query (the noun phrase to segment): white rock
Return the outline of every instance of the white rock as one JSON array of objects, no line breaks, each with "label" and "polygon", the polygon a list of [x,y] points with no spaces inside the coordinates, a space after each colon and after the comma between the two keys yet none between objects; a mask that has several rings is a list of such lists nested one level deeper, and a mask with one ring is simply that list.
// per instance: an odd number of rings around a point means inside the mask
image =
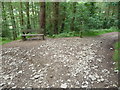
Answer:
[{"label": "white rock", "polygon": [[5,75],[3,78],[6,80],[10,78],[8,75]]},{"label": "white rock", "polygon": [[16,88],[18,86],[14,86],[11,88]]},{"label": "white rock", "polygon": [[67,73],[68,76],[70,76],[70,73]]},{"label": "white rock", "polygon": [[89,85],[83,85],[80,87],[85,88],[89,87],[87,86]]},{"label": "white rock", "polygon": [[88,82],[86,81],[81,83],[83,84],[81,85],[88,85]]},{"label": "white rock", "polygon": [[99,80],[102,82],[105,80],[103,78]]},{"label": "white rock", "polygon": [[113,84],[113,87],[117,87],[117,85],[115,84]]},{"label": "white rock", "polygon": [[113,65],[117,63],[115,62],[113,62]]},{"label": "white rock", "polygon": [[31,55],[34,57],[35,57],[35,54]]},{"label": "white rock", "polygon": [[19,74],[23,73],[22,72],[22,70],[17,73]]},{"label": "white rock", "polygon": [[100,62],[102,62],[102,60],[100,59],[96,59]]},{"label": "white rock", "polygon": [[5,85],[5,83],[1,83],[0,86],[1,87]]},{"label": "white rock", "polygon": [[60,87],[63,88],[67,88],[67,84],[65,82],[63,85],[62,83]]},{"label": "white rock", "polygon": [[89,75],[89,77],[92,81],[96,80],[96,77],[92,75]]},{"label": "white rock", "polygon": [[44,64],[49,67],[51,65],[49,64]]},{"label": "white rock", "polygon": [[40,85],[42,82],[43,81],[39,81]]},{"label": "white rock", "polygon": [[120,72],[118,70],[114,70],[115,74],[116,73]]},{"label": "white rock", "polygon": [[93,84],[95,82],[90,82]]},{"label": "white rock", "polygon": [[110,50],[113,50],[113,48],[110,48]]},{"label": "white rock", "polygon": [[76,84],[79,85],[79,81],[77,81]]},{"label": "white rock", "polygon": [[41,75],[36,75],[35,74],[34,79],[38,79],[40,76]]},{"label": "white rock", "polygon": [[72,80],[68,79],[67,81],[70,82]]},{"label": "white rock", "polygon": [[96,78],[99,78],[98,74],[97,76],[96,74]]}]

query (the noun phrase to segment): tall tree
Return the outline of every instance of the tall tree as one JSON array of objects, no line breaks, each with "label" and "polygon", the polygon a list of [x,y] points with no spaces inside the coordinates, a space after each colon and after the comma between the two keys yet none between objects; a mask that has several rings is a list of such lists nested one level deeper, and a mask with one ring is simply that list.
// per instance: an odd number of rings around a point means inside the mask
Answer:
[{"label": "tall tree", "polygon": [[64,30],[65,25],[66,13],[66,6],[64,4],[63,8],[63,12],[62,21],[60,33],[62,33]]},{"label": "tall tree", "polygon": [[24,21],[23,16],[23,12],[22,7],[23,9],[22,2],[20,2],[20,19],[21,29],[23,29]]},{"label": "tall tree", "polygon": [[45,7],[45,5],[46,7],[45,2],[40,2],[40,28],[45,35],[46,35],[46,32],[45,25],[46,18],[45,9],[46,11]]},{"label": "tall tree", "polygon": [[54,2],[53,4],[54,8],[53,6],[54,12],[53,10],[54,16],[54,34],[58,34],[58,29],[59,17],[59,2]]},{"label": "tall tree", "polygon": [[29,2],[26,2],[26,8],[27,20],[27,29],[31,29],[30,21],[29,8]]},{"label": "tall tree", "polygon": [[14,16],[12,3],[10,1],[10,10],[11,8],[10,12],[11,10],[10,14],[12,23],[13,31],[13,39],[14,41],[17,37],[16,26],[15,17]]},{"label": "tall tree", "polygon": [[7,29],[7,20],[6,16],[8,16],[6,14],[4,2],[1,3],[2,7],[2,20],[3,18],[2,27],[2,37],[7,37],[7,32],[8,34]]},{"label": "tall tree", "polygon": [[118,3],[118,28],[120,31],[120,0]]},{"label": "tall tree", "polygon": [[74,30],[74,24],[75,18],[76,8],[77,2],[73,2],[73,17],[71,23],[71,27],[70,28],[73,32]]},{"label": "tall tree", "polygon": [[34,2],[32,2],[32,18],[33,24],[32,22],[34,29],[35,27],[35,18],[34,20],[35,15],[34,6]]}]

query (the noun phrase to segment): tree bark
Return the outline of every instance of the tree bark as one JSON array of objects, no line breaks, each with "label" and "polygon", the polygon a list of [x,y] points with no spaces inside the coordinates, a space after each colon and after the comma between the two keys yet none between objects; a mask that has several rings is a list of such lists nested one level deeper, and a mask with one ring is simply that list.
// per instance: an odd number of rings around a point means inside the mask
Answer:
[{"label": "tree bark", "polygon": [[6,37],[7,35],[6,36],[7,32],[6,29],[7,31],[7,21],[5,9],[4,2],[1,3],[3,12],[2,13],[2,18],[3,20],[2,25],[3,23],[2,30],[2,37]]},{"label": "tree bark", "polygon": [[40,2],[40,28],[44,34],[45,35],[46,35],[46,31],[45,27],[46,21],[46,12],[45,14],[46,8],[45,10],[46,7],[45,2]]},{"label": "tree bark", "polygon": [[23,14],[22,7],[23,9],[22,2],[20,2],[20,9],[21,7],[20,12],[20,17],[21,29],[22,31],[24,23]]},{"label": "tree bark", "polygon": [[11,14],[10,12],[11,16],[12,23],[13,29],[13,39],[14,41],[17,37],[16,26],[15,17],[14,16],[12,3],[10,3]]},{"label": "tree bark", "polygon": [[118,3],[118,28],[120,31],[120,0]]},{"label": "tree bark", "polygon": [[27,29],[31,29],[30,21],[29,10],[29,2],[26,2],[26,8],[27,20]]},{"label": "tree bark", "polygon": [[32,22],[34,29],[35,27],[35,18],[34,20],[35,15],[34,8],[34,3],[32,1],[32,18],[33,24]]},{"label": "tree bark", "polygon": [[60,33],[62,33],[64,30],[65,23],[66,13],[65,14],[66,10],[66,7],[64,5],[63,9],[64,13],[62,20],[61,29]]},{"label": "tree bark", "polygon": [[74,28],[75,30],[74,25],[75,18],[76,8],[77,2],[73,2],[73,15],[74,15],[71,22],[71,28],[70,26],[71,31],[75,31]]},{"label": "tree bark", "polygon": [[54,34],[58,34],[58,28],[59,16],[59,2],[54,2],[53,5],[54,5],[53,10],[54,8]]}]

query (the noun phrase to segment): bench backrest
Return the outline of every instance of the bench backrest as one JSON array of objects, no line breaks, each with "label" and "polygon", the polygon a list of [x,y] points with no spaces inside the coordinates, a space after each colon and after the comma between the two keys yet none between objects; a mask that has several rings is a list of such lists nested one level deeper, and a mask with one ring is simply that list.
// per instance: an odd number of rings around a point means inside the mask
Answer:
[{"label": "bench backrest", "polygon": [[43,30],[42,29],[38,30],[40,29],[26,29],[21,31],[22,33],[22,34],[35,33],[43,34]]}]

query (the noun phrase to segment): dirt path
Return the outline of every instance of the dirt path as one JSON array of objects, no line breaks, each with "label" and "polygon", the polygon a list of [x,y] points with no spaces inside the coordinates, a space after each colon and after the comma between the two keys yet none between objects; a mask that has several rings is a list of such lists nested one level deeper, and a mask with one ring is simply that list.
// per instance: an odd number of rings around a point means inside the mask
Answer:
[{"label": "dirt path", "polygon": [[113,69],[114,67],[112,56],[114,50],[113,45],[117,40],[118,38],[118,33],[116,32],[112,32],[114,33],[109,33],[105,34],[95,37],[87,37],[81,38],[77,37],[63,38],[52,39],[48,39],[44,41],[36,41],[38,40],[30,41],[14,41],[10,43],[3,45],[2,52],[2,69],[0,77],[1,80],[0,87],[13,87],[18,88],[22,87],[45,88],[56,87],[67,88],[67,87],[71,88],[75,87],[76,88],[83,87],[81,88],[87,87],[91,88],[95,87],[99,88],[108,87],[117,87],[118,78],[117,73],[115,73]]}]

